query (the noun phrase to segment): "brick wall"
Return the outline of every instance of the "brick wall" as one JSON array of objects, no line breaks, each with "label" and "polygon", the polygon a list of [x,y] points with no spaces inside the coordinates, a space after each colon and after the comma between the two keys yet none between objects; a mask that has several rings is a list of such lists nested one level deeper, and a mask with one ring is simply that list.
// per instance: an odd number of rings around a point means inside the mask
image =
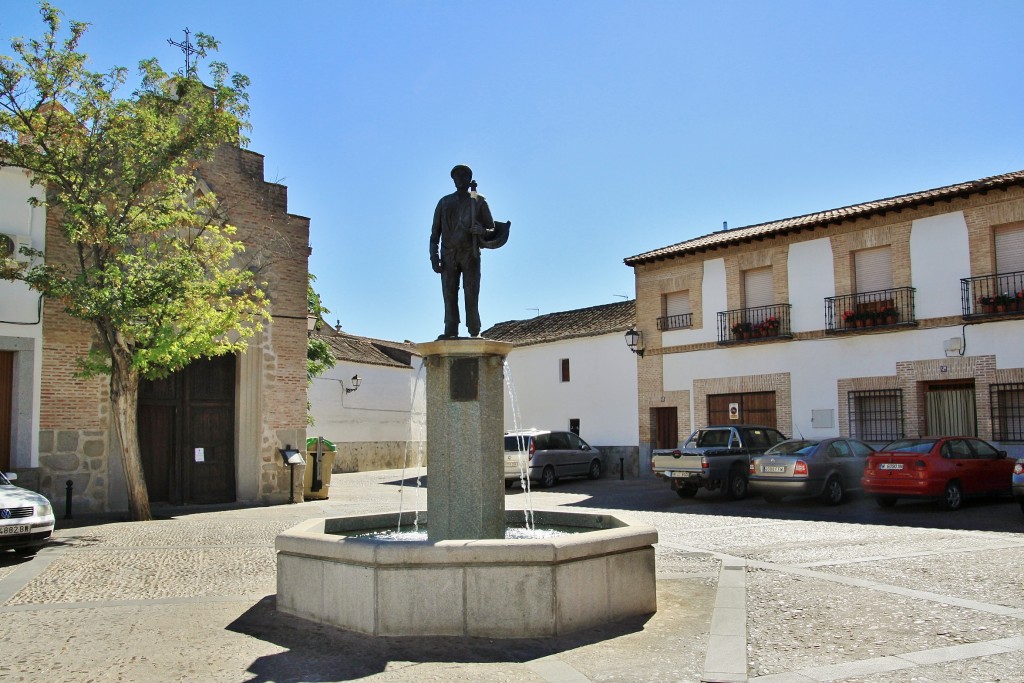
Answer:
[{"label": "brick wall", "polygon": [[[309,232],[309,219],[287,213],[287,189],[281,185],[263,182],[263,155],[225,146],[199,171],[202,179],[215,194],[229,222],[238,228],[237,236],[247,246],[243,263],[254,269],[267,286],[273,318],[254,341],[261,360],[251,374],[238,380],[253,383],[263,398],[260,416],[239,416],[242,427],[250,424],[258,433],[243,441],[258,445],[254,449],[236,453],[236,473],[252,472],[260,480],[248,486],[239,481],[238,489],[256,491],[259,502],[279,502],[288,498],[288,471],[277,451],[287,443],[304,444],[306,420],[306,297]],[[107,379],[82,380],[74,376],[76,358],[83,357],[95,340],[90,326],[65,315],[58,303],[47,302],[44,312],[40,438],[40,490],[61,508],[67,479],[75,482],[75,512],[110,510],[122,492],[110,493],[110,468],[120,471],[119,455],[109,416]],[[47,262],[70,261],[74,256],[72,248],[59,233],[56,210],[47,212]]]}]

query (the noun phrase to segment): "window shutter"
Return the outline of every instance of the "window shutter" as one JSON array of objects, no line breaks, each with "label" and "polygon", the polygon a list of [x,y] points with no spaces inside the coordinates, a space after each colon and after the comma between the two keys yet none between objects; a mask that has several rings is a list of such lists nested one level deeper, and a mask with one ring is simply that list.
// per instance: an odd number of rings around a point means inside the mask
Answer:
[{"label": "window shutter", "polygon": [[996,273],[1006,273],[1024,271],[1024,225],[1016,225],[998,228],[994,232],[996,267]]},{"label": "window shutter", "polygon": [[854,256],[856,291],[859,293],[890,289],[894,287],[893,282],[891,247],[887,246],[855,252]]},{"label": "window shutter", "polygon": [[772,272],[772,267],[748,270],[743,272],[744,290],[744,308],[750,308],[764,306],[769,306],[775,303]]},{"label": "window shutter", "polygon": [[690,314],[691,311],[688,291],[670,293],[665,295],[665,313],[666,317]]}]

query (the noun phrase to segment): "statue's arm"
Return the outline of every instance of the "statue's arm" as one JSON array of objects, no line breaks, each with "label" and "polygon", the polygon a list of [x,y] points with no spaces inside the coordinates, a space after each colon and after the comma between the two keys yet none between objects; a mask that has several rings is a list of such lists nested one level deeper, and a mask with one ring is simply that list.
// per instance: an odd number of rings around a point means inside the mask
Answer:
[{"label": "statue's arm", "polygon": [[439,201],[434,213],[429,246],[430,258],[434,272],[441,272],[441,265],[439,253],[439,246],[441,234],[441,202]]}]

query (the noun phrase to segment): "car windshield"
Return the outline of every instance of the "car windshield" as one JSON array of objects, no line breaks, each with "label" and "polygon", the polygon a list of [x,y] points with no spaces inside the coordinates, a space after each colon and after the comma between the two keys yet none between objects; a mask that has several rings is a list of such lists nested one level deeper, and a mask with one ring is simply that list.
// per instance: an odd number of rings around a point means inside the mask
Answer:
[{"label": "car windshield", "polygon": [[897,452],[922,454],[929,453],[936,443],[936,439],[918,439],[914,440],[899,440],[891,442],[882,450],[888,452]]},{"label": "car windshield", "polygon": [[693,434],[685,445],[687,447],[711,447],[728,446],[731,434],[731,430],[727,429],[713,429],[709,430],[699,430]]},{"label": "car windshield", "polygon": [[774,446],[767,451],[766,454],[801,454],[806,455],[813,451],[819,442],[806,440],[795,440],[781,443]]},{"label": "car windshield", "polygon": [[504,438],[504,451],[524,451],[528,449],[530,435],[506,435]]}]

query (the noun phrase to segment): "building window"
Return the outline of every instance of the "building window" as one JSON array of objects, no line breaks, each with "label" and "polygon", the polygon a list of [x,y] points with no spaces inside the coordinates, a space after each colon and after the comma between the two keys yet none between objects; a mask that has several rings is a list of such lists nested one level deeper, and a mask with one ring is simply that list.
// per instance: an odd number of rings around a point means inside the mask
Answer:
[{"label": "building window", "polygon": [[893,279],[891,247],[886,246],[854,252],[854,265],[855,287],[857,293],[873,292],[881,290],[888,290],[894,288]]},{"label": "building window", "polygon": [[692,327],[692,317],[688,291],[680,291],[663,295],[662,302],[663,316],[657,320],[657,326],[659,330],[671,330]]},{"label": "building window", "polygon": [[993,384],[990,388],[993,441],[1024,441],[1024,383],[1010,383],[1006,384]]},{"label": "building window", "polygon": [[560,360],[560,382],[570,382],[570,372],[569,359],[565,358]]},{"label": "building window", "polygon": [[774,297],[773,272],[771,267],[766,267],[743,271],[743,308],[752,308],[766,306],[770,306],[775,303]]},{"label": "building window", "polygon": [[889,390],[854,391],[848,393],[848,403],[850,436],[869,442],[885,442],[904,437],[902,396],[901,389]]},{"label": "building window", "polygon": [[580,435],[580,418],[569,418],[569,431],[574,434],[578,436]]}]

